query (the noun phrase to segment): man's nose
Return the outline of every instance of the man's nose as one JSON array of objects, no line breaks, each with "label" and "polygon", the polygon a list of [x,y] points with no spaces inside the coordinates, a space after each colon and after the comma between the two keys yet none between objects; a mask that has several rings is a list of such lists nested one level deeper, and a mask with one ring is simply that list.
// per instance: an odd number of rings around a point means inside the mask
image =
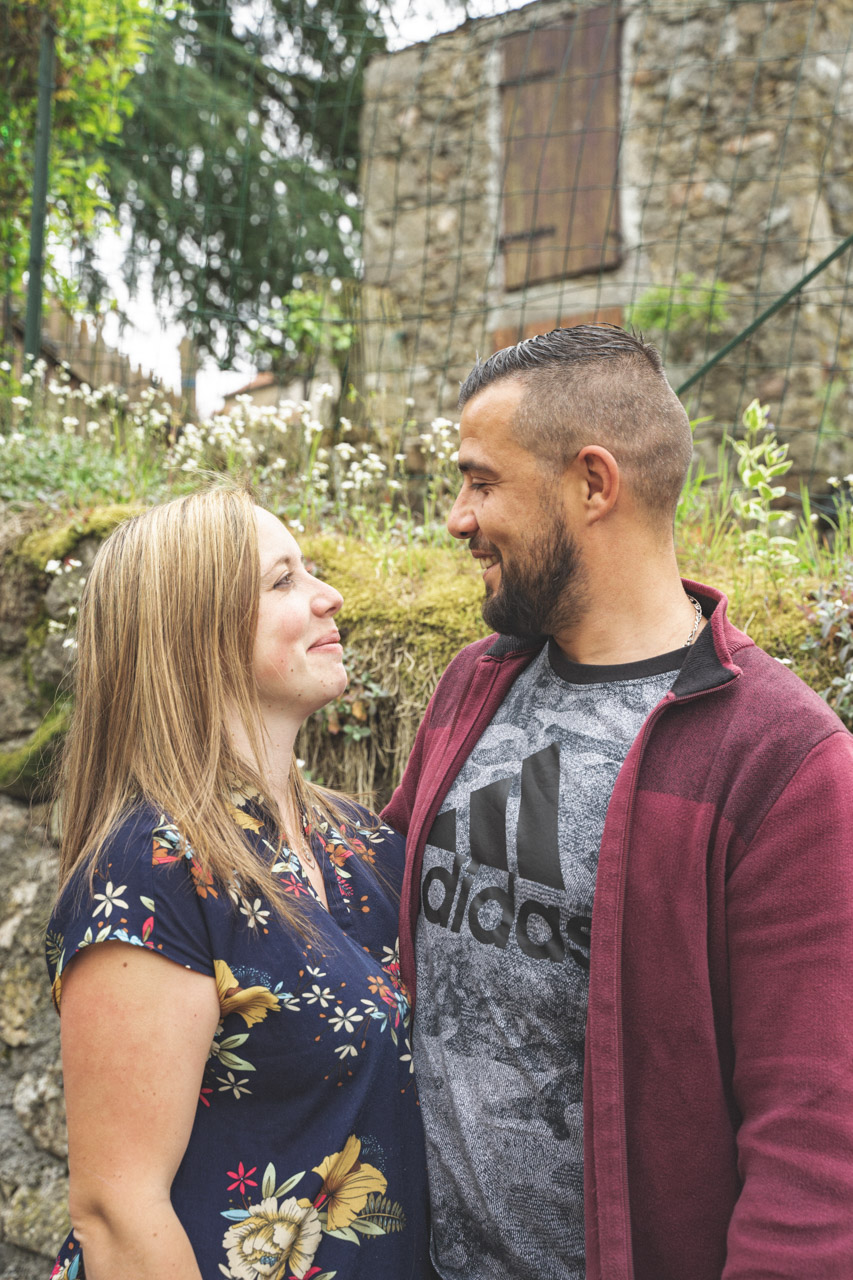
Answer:
[{"label": "man's nose", "polygon": [[462,539],[470,538],[476,533],[478,525],[465,489],[463,488],[458,495],[447,517],[447,526],[452,536]]}]

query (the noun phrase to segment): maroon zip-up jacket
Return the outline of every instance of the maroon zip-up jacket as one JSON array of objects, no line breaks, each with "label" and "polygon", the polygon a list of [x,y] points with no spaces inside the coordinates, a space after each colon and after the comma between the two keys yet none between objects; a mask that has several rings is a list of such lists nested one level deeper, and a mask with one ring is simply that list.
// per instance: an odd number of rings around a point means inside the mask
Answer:
[{"label": "maroon zip-up jacket", "polygon": [[[687,580],[711,620],[686,658],[671,690],[646,720],[617,777],[603,832],[593,912],[584,1094],[587,1279],[605,1280],[853,1280],[853,738],[816,694],[727,621],[725,596]],[[403,890],[400,954],[404,977],[415,991],[414,940],[425,840],[453,778],[517,676],[539,649],[494,635],[463,650],[446,670],[426,713],[405,774],[382,818],[407,836],[408,864]]]}]

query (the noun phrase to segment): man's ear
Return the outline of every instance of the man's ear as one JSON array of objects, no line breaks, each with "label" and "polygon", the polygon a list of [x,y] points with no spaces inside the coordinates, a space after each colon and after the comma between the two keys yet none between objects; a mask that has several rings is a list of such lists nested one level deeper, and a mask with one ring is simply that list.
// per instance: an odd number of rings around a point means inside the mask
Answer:
[{"label": "man's ear", "polygon": [[620,489],[621,479],[618,463],[608,449],[598,445],[588,445],[580,450],[575,460],[582,486],[582,500],[584,512],[589,523],[594,523],[610,513],[616,505]]}]

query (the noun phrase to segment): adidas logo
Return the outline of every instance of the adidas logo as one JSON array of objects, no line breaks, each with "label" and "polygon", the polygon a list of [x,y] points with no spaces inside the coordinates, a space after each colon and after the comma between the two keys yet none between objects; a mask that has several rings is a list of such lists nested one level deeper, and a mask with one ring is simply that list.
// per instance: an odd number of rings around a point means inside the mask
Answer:
[{"label": "adidas logo", "polygon": [[[422,892],[423,915],[431,924],[459,933],[465,921],[472,936],[482,944],[504,948],[513,930],[520,950],[532,959],[562,963],[568,954],[579,967],[589,969],[590,917],[573,915],[561,929],[559,904],[528,897],[516,903],[516,883],[520,878],[556,890],[564,890],[558,841],[559,747],[556,743],[523,760],[521,772],[521,797],[516,838],[517,872],[509,872],[506,841],[506,808],[514,777],[501,778],[470,794],[470,855],[457,851],[455,809],[437,815],[426,843],[454,854],[453,867],[433,866],[424,877]],[[470,897],[473,884],[481,866],[507,873],[507,887],[491,884]],[[500,918],[494,923],[496,912],[492,902],[500,909]],[[481,917],[487,907],[488,928]],[[437,883],[443,890],[430,892]]]}]

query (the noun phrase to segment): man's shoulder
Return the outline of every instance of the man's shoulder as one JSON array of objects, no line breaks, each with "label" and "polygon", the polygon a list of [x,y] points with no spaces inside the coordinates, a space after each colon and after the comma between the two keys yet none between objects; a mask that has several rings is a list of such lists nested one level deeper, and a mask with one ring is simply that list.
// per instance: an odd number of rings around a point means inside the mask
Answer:
[{"label": "man's shoulder", "polygon": [[789,664],[771,655],[754,643],[735,651],[734,657],[743,675],[736,683],[738,693],[746,711],[760,723],[773,725],[780,729],[789,726],[800,734],[807,729],[821,733],[847,732],[846,728],[824,699],[792,670]]}]

